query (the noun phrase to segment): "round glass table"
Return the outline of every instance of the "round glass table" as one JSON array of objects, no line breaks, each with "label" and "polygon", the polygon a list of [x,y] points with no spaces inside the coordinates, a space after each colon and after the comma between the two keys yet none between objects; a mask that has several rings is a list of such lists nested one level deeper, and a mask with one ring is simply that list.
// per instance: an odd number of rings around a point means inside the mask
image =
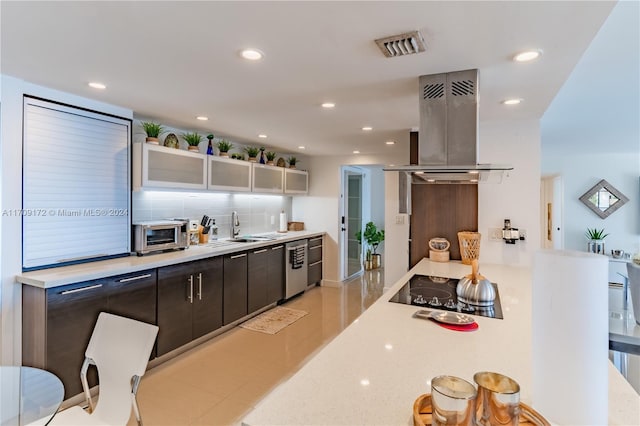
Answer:
[{"label": "round glass table", "polygon": [[36,368],[16,366],[0,366],[0,425],[22,426],[27,425],[45,425],[52,419],[63,400],[64,394],[64,388],[60,379],[50,372]]}]

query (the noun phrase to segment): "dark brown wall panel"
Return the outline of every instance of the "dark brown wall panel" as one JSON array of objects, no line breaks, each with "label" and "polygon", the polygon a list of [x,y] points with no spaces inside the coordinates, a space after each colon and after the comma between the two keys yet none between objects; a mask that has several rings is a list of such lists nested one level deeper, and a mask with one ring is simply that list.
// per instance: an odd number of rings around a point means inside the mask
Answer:
[{"label": "dark brown wall panel", "polygon": [[410,266],[412,267],[424,257],[428,257],[429,252],[428,243],[431,238],[440,237],[446,238],[451,244],[449,257],[453,260],[461,260],[457,235],[458,231],[478,231],[478,196],[477,185],[463,184],[414,184],[411,189],[412,195],[411,220]]}]

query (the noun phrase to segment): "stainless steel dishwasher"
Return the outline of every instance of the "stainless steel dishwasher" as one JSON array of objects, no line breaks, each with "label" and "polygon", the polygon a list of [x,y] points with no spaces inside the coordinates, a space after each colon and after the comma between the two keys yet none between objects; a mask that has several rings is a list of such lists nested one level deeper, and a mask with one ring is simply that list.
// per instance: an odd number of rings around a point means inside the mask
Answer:
[{"label": "stainless steel dishwasher", "polygon": [[308,242],[305,238],[304,240],[298,240],[286,244],[285,275],[285,299],[288,299],[297,294],[305,291],[308,279]]}]

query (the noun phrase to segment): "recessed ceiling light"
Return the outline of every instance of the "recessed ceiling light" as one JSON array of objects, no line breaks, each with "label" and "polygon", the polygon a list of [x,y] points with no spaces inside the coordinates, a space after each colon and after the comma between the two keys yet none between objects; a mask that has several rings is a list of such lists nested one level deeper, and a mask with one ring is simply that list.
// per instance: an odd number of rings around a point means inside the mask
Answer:
[{"label": "recessed ceiling light", "polygon": [[519,99],[515,98],[513,99],[508,99],[501,102],[505,105],[516,105],[521,103],[522,99]]},{"label": "recessed ceiling light", "polygon": [[366,131],[371,131],[373,128],[369,126],[366,126],[361,128],[363,129],[361,130]]},{"label": "recessed ceiling light", "polygon": [[542,54],[541,50],[530,50],[528,51],[524,51],[515,55],[513,58],[514,61],[519,62],[525,62],[533,60],[537,58]]},{"label": "recessed ceiling light", "polygon": [[258,134],[258,137],[261,138],[267,138],[267,135],[265,134]]},{"label": "recessed ceiling light", "polygon": [[326,102],[321,105],[321,106],[328,109],[333,108],[335,107],[335,103],[330,102]]},{"label": "recessed ceiling light", "polygon": [[303,150],[307,148],[304,146],[298,146],[298,150],[299,149]]},{"label": "recessed ceiling light", "polygon": [[91,82],[87,84],[93,88],[102,90],[106,89],[106,85],[102,83],[98,82]]},{"label": "recessed ceiling light", "polygon": [[353,154],[358,154],[361,152],[359,150],[355,150],[354,149]]},{"label": "recessed ceiling light", "polygon": [[245,59],[254,61],[262,59],[265,55],[260,51],[256,49],[250,48],[249,49],[245,49],[240,52],[240,55]]},{"label": "recessed ceiling light", "polygon": [[208,117],[204,116],[197,116],[196,119],[202,121],[207,121],[208,119]]},{"label": "recessed ceiling light", "polygon": [[391,140],[390,141],[386,141],[385,144],[389,145],[393,145],[397,142]]}]

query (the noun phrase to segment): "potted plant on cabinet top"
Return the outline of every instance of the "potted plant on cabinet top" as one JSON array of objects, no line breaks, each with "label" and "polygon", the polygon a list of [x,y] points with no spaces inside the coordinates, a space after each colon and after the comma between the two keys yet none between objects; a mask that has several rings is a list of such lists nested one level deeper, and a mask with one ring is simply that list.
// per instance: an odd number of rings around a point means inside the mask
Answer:
[{"label": "potted plant on cabinet top", "polygon": [[260,151],[258,147],[248,146],[250,147],[245,147],[244,150],[247,154],[249,158],[248,157],[248,161],[253,162],[257,162],[257,156]]},{"label": "potted plant on cabinet top", "polygon": [[190,132],[182,134],[183,139],[187,142],[188,146],[188,150],[191,151],[199,152],[199,145],[202,140],[202,136],[196,132]]},{"label": "potted plant on cabinet top", "polygon": [[381,265],[381,255],[377,253],[377,249],[380,243],[384,242],[385,234],[384,230],[378,230],[375,224],[370,221],[365,225],[364,238],[367,243],[372,249],[372,253],[370,253],[371,260],[373,269],[378,269]]},{"label": "potted plant on cabinet top", "polygon": [[274,165],[274,161],[276,157],[276,153],[274,152],[269,151],[265,153],[265,154],[267,161],[266,165]]},{"label": "potted plant on cabinet top", "polygon": [[164,128],[162,125],[152,122],[141,122],[141,125],[146,134],[146,142],[152,144],[159,145],[159,141],[158,136],[163,132]]},{"label": "potted plant on cabinet top", "polygon": [[224,139],[220,140],[217,145],[219,151],[219,155],[222,157],[227,157],[229,156],[228,151],[233,147],[232,143]]},{"label": "potted plant on cabinet top", "polygon": [[287,159],[287,163],[289,164],[289,168],[292,169],[296,169],[297,158],[293,156],[292,156]]},{"label": "potted plant on cabinet top", "polygon": [[599,230],[595,228],[592,229],[588,228],[585,234],[588,240],[587,247],[587,251],[592,253],[601,254],[605,255],[605,244],[604,239],[610,234],[605,234],[603,229]]}]

